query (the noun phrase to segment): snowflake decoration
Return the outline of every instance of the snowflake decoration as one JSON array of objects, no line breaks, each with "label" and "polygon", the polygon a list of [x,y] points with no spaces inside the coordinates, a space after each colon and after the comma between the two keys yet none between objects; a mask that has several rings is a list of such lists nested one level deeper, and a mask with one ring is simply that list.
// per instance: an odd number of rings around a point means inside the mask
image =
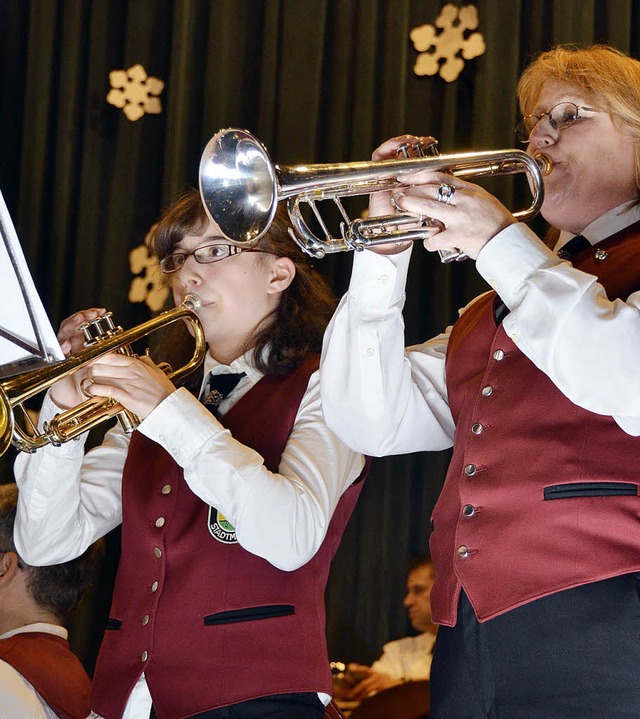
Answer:
[{"label": "snowflake decoration", "polygon": [[133,249],[129,254],[129,263],[132,274],[137,275],[131,282],[128,298],[131,303],[145,302],[151,311],[156,312],[162,309],[169,295],[169,288],[159,267],[157,260],[151,253],[149,245],[155,226],[153,226],[145,238],[144,244]]},{"label": "snowflake decoration", "polygon": [[161,103],[158,97],[164,89],[164,82],[160,79],[148,76],[144,66],[137,64],[126,70],[114,70],[109,73],[109,77],[111,88],[106,98],[109,103],[121,109],[130,121],[135,121],[139,119],[146,113],[159,114],[162,109]]},{"label": "snowflake decoration", "polygon": [[[471,30],[475,30],[479,25],[477,7],[470,5],[459,8],[451,4],[444,5],[439,16],[435,22],[436,27],[441,28],[439,35],[434,26],[427,24],[414,28],[409,35],[419,54],[414,67],[415,75],[434,75],[439,72],[440,76],[447,82],[455,81],[465,65],[459,54],[467,61],[483,54],[485,50],[485,43],[482,34],[477,32],[467,34]],[[441,65],[440,60],[445,60]]]}]

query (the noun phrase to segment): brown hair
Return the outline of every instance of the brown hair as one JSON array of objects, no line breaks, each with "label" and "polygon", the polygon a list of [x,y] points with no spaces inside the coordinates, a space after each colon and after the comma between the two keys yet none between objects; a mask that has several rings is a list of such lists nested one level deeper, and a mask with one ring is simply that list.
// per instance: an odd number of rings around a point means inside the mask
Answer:
[{"label": "brown hair", "polygon": [[26,574],[26,584],[28,592],[38,605],[55,615],[61,623],[65,623],[95,576],[104,554],[104,540],[99,540],[93,544],[80,556],[70,561],[54,565],[38,567],[26,564],[17,552],[13,538],[13,530],[15,521],[18,497],[18,489],[16,483],[0,484],[0,552],[14,552],[18,557],[20,567]]},{"label": "brown hair", "polygon": [[[295,276],[288,288],[282,294],[277,307],[247,340],[245,351],[253,350],[253,360],[257,368],[266,374],[285,374],[301,363],[305,356],[312,352],[320,353],[325,329],[336,305],[336,300],[327,282],[311,263],[309,258],[291,238],[288,231],[291,226],[284,204],[280,202],[270,228],[255,246],[279,257],[288,257],[294,262],[296,269]],[[167,210],[153,230],[151,242],[151,249],[159,260],[169,255],[186,234],[202,232],[209,221],[197,189],[190,189]],[[266,261],[263,255],[257,255],[260,261]]]},{"label": "brown hair", "polygon": [[517,87],[517,92],[522,115],[531,114],[545,82],[555,82],[576,88],[598,109],[609,113],[613,120],[632,133],[636,143],[636,184],[640,192],[640,62],[607,45],[597,45],[581,48],[571,45],[561,45],[537,56],[522,74]]}]

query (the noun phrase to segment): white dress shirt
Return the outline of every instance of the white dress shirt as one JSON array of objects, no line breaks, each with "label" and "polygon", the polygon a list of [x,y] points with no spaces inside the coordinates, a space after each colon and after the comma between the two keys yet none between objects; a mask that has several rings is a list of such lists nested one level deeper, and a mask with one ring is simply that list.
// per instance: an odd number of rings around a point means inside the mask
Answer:
[{"label": "white dress shirt", "polygon": [[[235,528],[239,545],[283,570],[292,571],[308,562],[320,547],[337,504],[344,491],[357,479],[364,465],[364,457],[349,449],[325,424],[320,407],[318,372],[312,375],[298,411],[290,438],[282,455],[278,474],[267,470],[259,453],[235,440],[216,418],[184,388],[168,396],[137,428],[166,449],[184,472],[184,477],[191,490],[206,503],[219,509]],[[85,436],[57,447],[46,446],[33,454],[22,453],[15,462],[15,477],[20,490],[14,536],[19,553],[30,564],[53,564],[79,556],[91,543],[120,524],[122,518],[121,495],[122,474],[130,439],[119,427],[112,428],[101,445],[84,455]],[[222,415],[263,377],[244,355],[224,368],[209,357],[205,364],[205,378],[209,370],[247,373],[218,409]],[[131,695],[125,719],[149,719],[150,698],[143,676]],[[40,425],[58,410],[47,395],[41,411]]]},{"label": "white dress shirt", "polygon": [[394,679],[411,680],[429,680],[433,649],[436,638],[435,634],[427,632],[414,636],[408,636],[384,644],[382,656],[372,664],[371,669],[376,672],[387,674]]},{"label": "white dress shirt", "polygon": [[[407,272],[412,249],[389,257],[368,251],[355,253],[351,284],[326,332],[320,373],[323,410],[328,424],[350,447],[375,456],[441,449],[453,445],[454,426],[447,402],[445,363],[450,328],[432,340],[404,350],[404,326],[402,313]],[[640,436],[640,291],[625,300],[610,301],[597,279],[561,260],[524,224],[513,224],[497,235],[480,252],[475,266],[511,311],[503,321],[503,328],[519,348],[575,404],[596,413],[610,416],[631,436]],[[593,244],[640,219],[640,207],[628,203],[595,220],[582,232]],[[572,236],[564,234],[558,245],[564,244]]]},{"label": "white dress shirt", "polygon": [[[57,716],[35,689],[18,671],[5,661],[0,660],[0,718],[5,719],[57,719]],[[29,633],[34,632],[52,634],[67,639],[67,630],[60,626],[47,623],[34,623],[7,632],[0,635],[0,641],[21,633]]]}]

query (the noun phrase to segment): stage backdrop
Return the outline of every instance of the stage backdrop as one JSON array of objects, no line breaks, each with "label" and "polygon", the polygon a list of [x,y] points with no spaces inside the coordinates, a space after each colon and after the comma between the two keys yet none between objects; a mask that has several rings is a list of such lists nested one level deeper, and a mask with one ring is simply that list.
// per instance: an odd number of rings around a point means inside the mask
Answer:
[{"label": "stage backdrop", "polygon": [[[12,213],[37,286],[54,326],[74,310],[92,306],[108,306],[126,328],[146,319],[163,298],[144,245],[145,236],[162,209],[187,186],[196,184],[200,153],[208,140],[219,128],[237,126],[255,132],[280,164],[363,160],[383,139],[405,132],[436,135],[444,152],[513,147],[513,128],[519,118],[513,92],[519,72],[534,54],[557,43],[608,42],[636,56],[638,51],[638,3],[631,0],[480,0],[470,3],[433,0],[0,0],[0,187]],[[408,627],[402,603],[405,563],[412,554],[427,550],[429,514],[440,489],[448,457],[447,452],[377,460],[333,567],[328,596],[328,633],[331,658],[369,662],[377,656],[383,642],[406,633]],[[471,262],[446,267],[419,247],[413,257],[406,309],[407,342],[412,343],[433,335],[455,319],[457,309],[484,288]],[[73,644],[91,670],[105,620],[118,547],[117,534],[109,538],[110,549],[103,576],[72,625]],[[346,254],[318,261],[339,294],[346,288],[352,259]],[[507,181],[495,192],[508,202],[522,201],[523,183]],[[11,479],[11,452],[4,459],[4,480]]]}]

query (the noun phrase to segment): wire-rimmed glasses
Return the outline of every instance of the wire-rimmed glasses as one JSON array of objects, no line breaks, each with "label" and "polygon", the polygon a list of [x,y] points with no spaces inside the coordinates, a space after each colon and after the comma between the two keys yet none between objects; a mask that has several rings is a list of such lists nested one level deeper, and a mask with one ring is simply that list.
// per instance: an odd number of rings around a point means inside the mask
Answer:
[{"label": "wire-rimmed glasses", "polygon": [[556,130],[563,130],[569,127],[582,117],[579,111],[598,112],[603,112],[600,110],[585,106],[579,106],[572,102],[559,102],[551,108],[548,112],[544,112],[539,115],[530,114],[522,118],[517,125],[514,131],[518,140],[523,143],[528,143],[534,130],[543,119],[547,118],[552,128]]}]

